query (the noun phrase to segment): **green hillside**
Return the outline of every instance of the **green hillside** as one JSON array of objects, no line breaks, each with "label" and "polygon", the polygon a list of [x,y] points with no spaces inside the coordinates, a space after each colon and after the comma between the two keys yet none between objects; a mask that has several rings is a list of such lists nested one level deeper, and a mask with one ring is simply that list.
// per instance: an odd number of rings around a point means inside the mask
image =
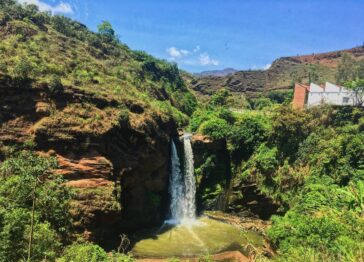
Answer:
[{"label": "green hillside", "polygon": [[[178,69],[177,65],[128,48],[116,34],[111,24],[106,21],[101,22],[96,33],[70,18],[37,11],[36,5],[20,5],[14,0],[1,0],[0,5],[0,261],[109,262],[132,262],[140,259],[174,261],[321,261],[364,261],[364,106],[334,106],[326,105],[300,110],[291,107],[293,83],[337,81],[356,91],[357,95],[364,95],[364,47],[337,52],[280,58],[267,70],[240,71],[221,77],[198,77]],[[188,209],[188,216],[182,215]]]},{"label": "green hillside", "polygon": [[0,53],[2,58],[0,64],[0,73],[2,78],[9,78],[20,87],[27,85],[35,86],[46,85],[56,92],[61,91],[63,86],[65,90],[69,88],[75,88],[97,97],[101,97],[116,101],[119,105],[128,105],[129,101],[137,102],[150,107],[152,111],[163,111],[167,114],[173,114],[176,119],[183,122],[187,119],[182,113],[191,115],[196,102],[185,86],[180,76],[176,65],[159,60],[141,51],[133,51],[119,41],[110,26],[111,31],[100,28],[99,33],[92,32],[83,25],[62,16],[51,16],[45,13],[37,12],[36,6],[29,5],[24,8],[7,0],[0,3],[0,23],[1,27],[0,36]]}]

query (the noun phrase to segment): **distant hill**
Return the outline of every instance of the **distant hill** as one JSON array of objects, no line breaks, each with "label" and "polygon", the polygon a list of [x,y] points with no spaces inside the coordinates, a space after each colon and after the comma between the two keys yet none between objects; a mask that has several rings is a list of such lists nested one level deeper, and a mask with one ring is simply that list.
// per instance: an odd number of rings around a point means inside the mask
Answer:
[{"label": "distant hill", "polygon": [[278,59],[274,61],[269,69],[265,70],[250,70],[238,71],[232,74],[225,76],[217,76],[209,75],[201,77],[195,77],[186,81],[190,87],[197,95],[204,96],[208,96],[216,92],[218,89],[225,88],[236,94],[244,94],[249,97],[254,97],[258,96],[263,92],[274,90],[288,90],[292,88],[294,82],[299,81],[304,83],[309,81],[309,73],[313,71],[318,78],[316,82],[321,83],[328,81],[335,82],[335,77],[337,70],[337,66],[341,58],[343,53],[348,53],[357,59],[364,59],[364,47],[355,47],[355,48],[324,53],[298,56],[284,57]]},{"label": "distant hill", "polygon": [[224,68],[226,69],[218,70],[205,71],[198,73],[193,74],[198,77],[214,76],[221,77],[230,75],[238,71],[232,68]]}]

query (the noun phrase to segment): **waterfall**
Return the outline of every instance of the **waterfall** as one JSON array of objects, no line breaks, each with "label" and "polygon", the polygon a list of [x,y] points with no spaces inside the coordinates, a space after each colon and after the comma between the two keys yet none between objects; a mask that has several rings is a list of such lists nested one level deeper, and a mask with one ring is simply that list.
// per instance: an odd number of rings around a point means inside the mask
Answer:
[{"label": "waterfall", "polygon": [[185,218],[190,219],[195,219],[196,210],[195,201],[196,187],[196,183],[194,173],[194,167],[193,154],[191,142],[191,135],[187,135],[183,136],[184,147],[185,161],[185,177],[184,175],[185,189],[186,209]]},{"label": "waterfall", "polygon": [[180,159],[179,159],[175,143],[174,143],[172,139],[171,146],[171,166],[170,183],[169,190],[171,197],[171,201],[170,208],[171,216],[167,223],[178,224],[183,224],[195,220],[195,215],[196,211],[195,200],[196,187],[195,182],[194,172],[193,153],[191,143],[191,135],[186,135],[182,137],[183,141],[184,148],[185,170],[184,175],[182,175],[180,164]]},{"label": "waterfall", "polygon": [[176,222],[183,218],[184,214],[184,196],[183,177],[180,168],[180,162],[175,144],[172,139],[171,148],[171,169],[169,190],[171,197],[170,212],[171,210],[171,221]]}]

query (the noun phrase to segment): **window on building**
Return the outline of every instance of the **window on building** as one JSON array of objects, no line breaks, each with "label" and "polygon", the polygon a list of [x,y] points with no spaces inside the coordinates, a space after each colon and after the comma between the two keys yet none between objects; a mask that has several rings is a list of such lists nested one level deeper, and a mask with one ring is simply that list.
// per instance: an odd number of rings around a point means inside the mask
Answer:
[{"label": "window on building", "polygon": [[344,105],[345,104],[349,103],[349,97],[343,97],[342,101]]}]

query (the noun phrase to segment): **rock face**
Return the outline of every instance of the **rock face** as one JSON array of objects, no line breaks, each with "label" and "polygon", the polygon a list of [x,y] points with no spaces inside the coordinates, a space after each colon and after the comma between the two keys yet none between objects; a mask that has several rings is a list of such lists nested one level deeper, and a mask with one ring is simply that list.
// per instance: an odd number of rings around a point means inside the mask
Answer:
[{"label": "rock face", "polygon": [[229,152],[227,151],[226,142],[222,140],[215,141],[205,136],[197,134],[192,137],[192,143],[194,155],[195,175],[196,173],[197,187],[196,198],[198,210],[225,210],[227,202],[227,194],[231,177],[230,170],[230,161]]},{"label": "rock face", "polygon": [[249,217],[257,217],[264,220],[268,220],[273,214],[277,214],[278,212],[279,205],[275,204],[273,200],[267,197],[262,194],[254,183],[250,183],[245,181],[246,182],[232,183],[230,190],[230,193],[228,199],[228,205],[227,210],[236,214]]},{"label": "rock face", "polygon": [[[176,134],[176,124],[171,120],[165,121],[159,116],[148,112],[148,108],[131,102],[128,109],[121,111],[117,109],[112,100],[95,98],[75,89],[67,88],[63,94],[52,95],[45,86],[15,88],[10,79],[2,79],[0,83],[0,141],[7,145],[26,143],[33,140],[36,144],[36,150],[44,152],[57,158],[60,168],[55,172],[64,177],[67,185],[73,188],[76,194],[72,202],[72,213],[76,228],[88,238],[104,246],[116,241],[120,232],[130,231],[142,226],[156,225],[163,220],[168,208],[168,190],[169,142],[171,136]],[[87,100],[88,105],[77,106]]]},{"label": "rock face", "polygon": [[231,164],[230,155],[225,140],[217,140],[215,141],[208,137],[196,133],[192,138],[192,142],[195,162],[195,171],[197,183],[197,189],[196,198],[198,206],[198,210],[217,210],[229,212],[242,215],[244,217],[258,217],[261,219],[269,219],[272,214],[276,214],[279,206],[275,204],[273,200],[260,193],[253,181],[243,181],[238,177],[234,177],[231,173]]}]

